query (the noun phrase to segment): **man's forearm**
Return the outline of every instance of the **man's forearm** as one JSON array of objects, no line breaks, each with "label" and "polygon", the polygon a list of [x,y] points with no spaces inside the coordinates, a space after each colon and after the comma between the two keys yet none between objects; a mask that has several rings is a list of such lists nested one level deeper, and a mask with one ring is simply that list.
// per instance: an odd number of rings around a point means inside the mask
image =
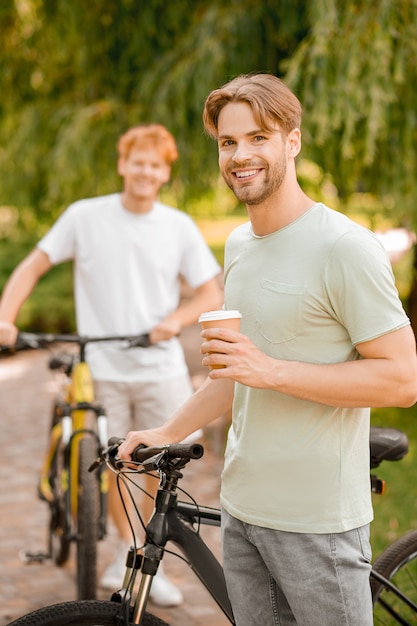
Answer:
[{"label": "man's forearm", "polygon": [[[389,362],[379,359],[368,359],[330,365],[305,363],[293,361],[280,361],[277,365],[275,382],[267,387],[300,399],[332,406],[346,408],[353,407],[372,407],[410,406],[415,403],[414,385],[407,389],[409,382],[407,377],[403,379],[398,376],[398,372],[394,372]],[[272,369],[270,379],[274,376]]]},{"label": "man's forearm", "polygon": [[409,407],[417,401],[417,368],[416,341],[410,325],[404,327],[355,346],[362,359],[332,364],[326,364],[276,359],[264,353],[245,335],[226,329],[209,329],[202,331],[203,340],[201,348],[204,355],[203,365],[224,365],[223,369],[211,369],[210,376],[214,381],[229,378],[246,386],[275,391],[300,399],[337,407]]},{"label": "man's forearm", "polygon": [[160,427],[142,431],[131,431],[126,435],[126,439],[119,449],[120,458],[127,458],[139,444],[150,445],[164,445],[183,441],[186,437],[229,411],[232,405],[234,392],[234,385],[233,381],[226,379],[215,381],[207,379],[195,393],[174,415],[170,420]]},{"label": "man's forearm", "polygon": [[200,287],[196,289],[190,299],[183,301],[177,310],[170,317],[176,318],[182,328],[194,324],[197,320],[201,312],[209,310],[214,310],[220,308],[223,303],[223,292],[219,284],[219,279],[215,277]]},{"label": "man's forearm", "polygon": [[[275,370],[276,384],[271,385],[278,390],[289,395],[311,401],[339,407],[388,407],[392,406],[408,407],[416,403],[417,374],[416,344],[411,327],[405,327],[358,347],[363,359],[334,364],[317,364],[294,362],[277,362]],[[274,376],[273,368],[271,368],[271,380]]]},{"label": "man's forearm", "polygon": [[234,392],[234,382],[230,380],[213,381],[208,378],[193,395],[173,416],[163,427],[164,433],[167,437],[167,443],[181,441],[186,437],[200,428],[202,428],[219,417],[227,413],[232,407]]},{"label": "man's forearm", "polygon": [[23,304],[32,291],[33,287],[28,282],[24,280],[24,272],[21,272],[21,268],[19,266],[12,275],[4,288],[0,302],[0,320],[14,324],[15,323],[19,312]]},{"label": "man's forearm", "polygon": [[23,304],[29,296],[40,277],[43,274],[52,266],[46,254],[37,249],[35,249],[17,266],[11,275],[4,288],[0,302],[0,320],[14,324],[21,308]]}]

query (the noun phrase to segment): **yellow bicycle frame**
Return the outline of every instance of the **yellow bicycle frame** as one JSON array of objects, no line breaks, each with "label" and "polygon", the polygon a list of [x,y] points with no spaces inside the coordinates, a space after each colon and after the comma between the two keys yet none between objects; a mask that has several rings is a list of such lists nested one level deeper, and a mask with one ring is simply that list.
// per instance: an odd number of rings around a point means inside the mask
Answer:
[{"label": "yellow bicycle frame", "polygon": [[[74,520],[77,513],[78,492],[79,458],[77,451],[80,439],[83,435],[83,431],[87,428],[87,409],[76,409],[71,412],[72,425],[71,429],[72,433],[70,461],[70,477],[65,469],[61,477],[61,487],[64,493],[68,491],[70,483],[73,487],[71,491],[71,510]],[[82,403],[94,403],[94,385],[89,367],[86,362],[79,362],[74,364],[71,374],[65,386],[65,401],[72,406]],[[47,501],[52,501],[53,496],[49,479],[49,471],[63,433],[62,420],[53,426],[51,430],[48,450],[41,470],[40,487],[40,492]],[[108,478],[106,472],[102,472],[100,489],[102,493],[108,493]]]},{"label": "yellow bicycle frame", "polygon": [[[73,454],[77,451],[79,442],[82,432],[87,426],[87,410],[74,410],[72,414],[73,430],[74,434],[71,445],[75,447],[71,449],[70,460],[70,483],[73,487],[71,491],[71,510],[74,518],[77,512],[79,464],[79,454]],[[86,362],[74,363],[71,379],[71,384],[68,389],[70,403],[76,405],[79,403],[92,403],[94,400],[94,388],[90,370]]]}]

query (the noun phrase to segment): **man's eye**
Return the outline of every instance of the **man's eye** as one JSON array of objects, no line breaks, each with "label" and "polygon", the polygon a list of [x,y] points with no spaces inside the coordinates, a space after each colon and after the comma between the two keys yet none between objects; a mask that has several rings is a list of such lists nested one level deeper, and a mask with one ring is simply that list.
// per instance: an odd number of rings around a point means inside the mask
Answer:
[{"label": "man's eye", "polygon": [[254,137],[255,142],[257,142],[264,141],[266,138],[264,136],[258,135]]}]

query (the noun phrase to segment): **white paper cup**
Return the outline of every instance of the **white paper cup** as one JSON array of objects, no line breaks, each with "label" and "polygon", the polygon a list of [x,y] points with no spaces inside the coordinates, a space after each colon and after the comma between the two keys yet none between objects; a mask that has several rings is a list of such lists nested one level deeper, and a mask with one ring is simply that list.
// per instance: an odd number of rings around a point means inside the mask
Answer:
[{"label": "white paper cup", "polygon": [[[209,311],[201,314],[198,321],[203,329],[212,328],[227,328],[239,332],[240,330],[240,323],[242,316],[240,312],[236,310],[218,310],[216,311]],[[224,368],[224,365],[211,365],[210,369]]]}]

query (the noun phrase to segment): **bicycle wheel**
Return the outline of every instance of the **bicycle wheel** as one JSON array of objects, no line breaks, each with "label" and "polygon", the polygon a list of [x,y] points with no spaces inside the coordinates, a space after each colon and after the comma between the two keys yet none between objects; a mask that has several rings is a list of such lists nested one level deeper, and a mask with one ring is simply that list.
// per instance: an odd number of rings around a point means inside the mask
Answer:
[{"label": "bicycle wheel", "polygon": [[[124,623],[119,621],[120,605],[115,602],[87,600],[88,601],[68,602],[45,607],[19,618],[7,625],[10,626],[117,626]],[[153,615],[146,613],[143,621],[141,622],[142,626],[170,626],[165,622]]]},{"label": "bicycle wheel", "polygon": [[65,530],[65,515],[62,500],[56,500],[50,504],[49,548],[49,553],[54,561],[58,566],[64,565],[68,561],[70,550],[70,541]]},{"label": "bicycle wheel", "polygon": [[[401,537],[385,550],[375,561],[373,569],[394,584],[397,589],[409,599],[412,603],[417,604],[417,529]],[[398,598],[394,592],[386,588],[382,583],[371,577],[371,584],[374,606],[374,625],[417,624],[417,608],[409,607],[404,599]]]},{"label": "bicycle wheel", "polygon": [[97,548],[99,529],[99,485],[96,473],[87,470],[97,455],[95,444],[92,438],[88,436],[80,438],[78,451],[79,455],[78,494],[77,519],[77,599],[84,600],[96,598],[97,576]]},{"label": "bicycle wheel", "polygon": [[[61,442],[58,442],[51,464],[49,475],[49,479],[53,495],[53,500],[49,503],[50,509],[50,517],[48,543],[49,553],[54,562],[59,566],[64,565],[69,558],[71,541],[70,540],[65,517],[65,496],[63,484],[69,482],[64,478],[64,463],[62,446]],[[55,405],[52,418],[52,428],[60,418],[57,412],[57,407]]]}]

